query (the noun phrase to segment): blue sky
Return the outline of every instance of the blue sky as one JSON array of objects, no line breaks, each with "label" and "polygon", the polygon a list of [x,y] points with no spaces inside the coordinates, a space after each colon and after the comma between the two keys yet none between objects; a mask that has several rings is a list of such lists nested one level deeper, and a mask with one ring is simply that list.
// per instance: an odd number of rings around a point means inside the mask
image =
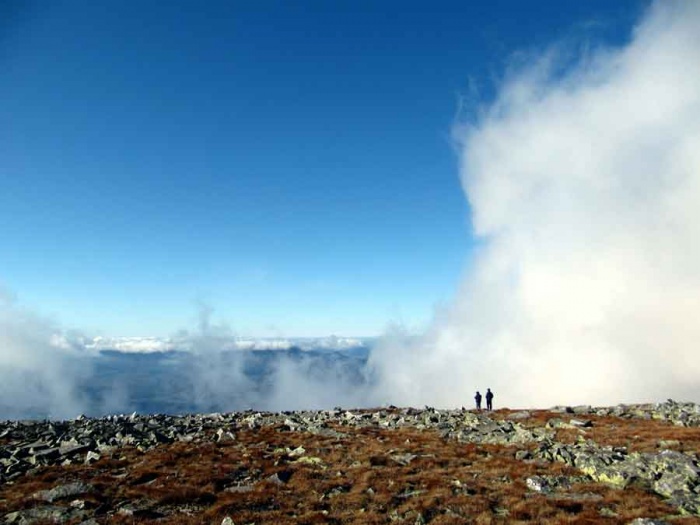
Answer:
[{"label": "blue sky", "polygon": [[469,263],[475,241],[470,234],[469,210],[458,179],[458,160],[450,138],[455,119],[470,120],[492,97],[508,66],[555,42],[574,41],[578,46],[623,44],[648,2],[591,0],[584,2],[374,2],[364,1],[154,2],[2,2],[0,16],[0,285],[16,294],[20,304],[53,318],[63,326],[108,335],[166,335],[193,326],[198,302],[213,306],[216,316],[242,335],[377,335],[391,322],[403,322],[412,330],[427,325],[435,306],[449,301]]}]

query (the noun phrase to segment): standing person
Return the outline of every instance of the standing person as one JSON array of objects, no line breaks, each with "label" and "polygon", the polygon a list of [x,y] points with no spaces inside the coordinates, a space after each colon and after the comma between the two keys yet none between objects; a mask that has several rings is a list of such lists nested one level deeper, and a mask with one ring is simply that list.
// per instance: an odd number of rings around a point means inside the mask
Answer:
[{"label": "standing person", "polygon": [[491,411],[493,408],[492,401],[494,396],[490,389],[491,388],[487,388],[486,398],[487,406],[487,410]]},{"label": "standing person", "polygon": [[476,408],[477,410],[481,410],[481,406],[482,396],[478,390],[474,398],[476,403]]}]

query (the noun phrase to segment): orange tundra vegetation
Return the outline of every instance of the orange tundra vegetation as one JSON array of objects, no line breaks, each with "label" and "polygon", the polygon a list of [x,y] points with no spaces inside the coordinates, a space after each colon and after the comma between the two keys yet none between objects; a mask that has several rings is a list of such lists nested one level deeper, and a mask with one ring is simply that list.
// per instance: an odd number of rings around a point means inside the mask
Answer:
[{"label": "orange tundra vegetation", "polygon": [[[697,518],[681,517],[657,495],[635,486],[620,490],[587,480],[579,471],[560,463],[515,459],[516,446],[466,444],[444,439],[435,430],[338,427],[343,436],[326,436],[290,431],[279,425],[237,431],[234,439],[218,442],[166,444],[144,453],[133,447],[122,448],[90,465],[46,466],[0,488],[0,513],[4,514],[37,506],[36,492],[81,479],[96,490],[53,505],[92,508],[93,523],[221,524],[227,516],[236,524],[380,524],[394,522],[444,524],[475,523],[627,523],[638,517],[674,517],[673,523],[698,523]],[[700,434],[696,428],[679,428],[662,421],[593,417],[594,425],[586,435],[601,444],[625,445],[640,450],[654,449],[659,439],[679,440],[681,448],[699,450]],[[534,476],[573,476],[576,481],[566,493],[541,494],[528,489],[526,478]],[[557,414],[537,410],[523,425],[540,426]],[[560,429],[556,438],[564,442],[575,439],[576,430]],[[503,409],[491,414],[495,419],[508,417],[512,412]],[[77,518],[66,523],[81,523]],[[54,523],[40,520],[33,523]]]}]

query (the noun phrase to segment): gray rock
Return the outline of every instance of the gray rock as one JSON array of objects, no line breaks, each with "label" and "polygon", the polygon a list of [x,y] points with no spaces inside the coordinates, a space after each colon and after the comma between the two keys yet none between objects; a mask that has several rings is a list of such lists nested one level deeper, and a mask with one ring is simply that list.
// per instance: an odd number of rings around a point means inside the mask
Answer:
[{"label": "gray rock", "polygon": [[621,488],[634,484],[647,488],[666,498],[682,512],[687,514],[700,515],[700,497],[696,491],[700,483],[700,472],[696,458],[671,450],[665,450],[658,454],[627,453],[624,448],[600,447],[590,441],[582,441],[574,445],[566,445],[543,440],[536,452],[536,456],[551,461],[560,461],[580,469],[593,480]]},{"label": "gray rock", "polygon": [[[558,461],[580,469],[594,480],[622,487],[632,484],[643,486],[662,496],[684,513],[700,515],[700,477],[696,456],[665,449],[681,447],[677,441],[659,442],[660,454],[630,454],[624,449],[598,446],[591,441],[582,440],[572,445],[554,442],[557,428],[587,428],[590,422],[584,415],[591,414],[610,417],[664,420],[676,425],[700,427],[700,409],[697,404],[669,401],[659,404],[622,405],[595,408],[585,405],[574,407],[555,407],[554,411],[578,416],[566,422],[559,418],[550,419],[546,427],[528,428],[530,413],[526,411],[512,413],[504,420],[493,420],[485,414],[461,410],[422,409],[389,407],[371,410],[298,411],[279,413],[249,411],[223,414],[197,414],[177,416],[131,414],[94,418],[83,417],[69,421],[20,421],[0,422],[0,436],[4,440],[0,452],[0,484],[16,479],[37,466],[66,464],[79,461],[79,455],[86,454],[94,461],[94,454],[111,455],[124,446],[132,446],[144,451],[175,441],[193,442],[233,440],[240,429],[271,426],[282,432],[293,430],[338,438],[346,436],[337,428],[421,428],[434,430],[444,437],[466,443],[512,445],[531,443],[533,452],[518,450],[513,453],[520,460]],[[396,452],[382,459],[408,465],[413,459],[410,454]],[[552,479],[545,479],[543,487],[549,487],[551,496],[564,497],[565,489],[552,489]],[[242,488],[254,480],[237,480]],[[287,483],[277,474],[277,482]]]},{"label": "gray rock", "polygon": [[589,428],[593,426],[592,420],[572,419],[568,422],[572,427],[581,428]]},{"label": "gray rock", "polygon": [[292,476],[293,472],[291,471],[281,471],[267,477],[266,480],[278,485],[283,485],[287,484]]},{"label": "gray rock", "polygon": [[527,460],[532,458],[532,455],[530,451],[526,450],[519,450],[515,452],[515,459],[520,460]]},{"label": "gray rock", "polygon": [[390,456],[390,459],[399,465],[406,466],[410,464],[417,456],[415,454],[407,453],[402,454],[394,454]]},{"label": "gray rock", "polygon": [[87,465],[93,464],[101,458],[100,454],[97,453],[92,451],[88,451],[84,463]]},{"label": "gray rock", "polygon": [[574,483],[584,481],[583,477],[555,476],[531,476],[526,479],[526,486],[533,491],[545,494],[557,491],[564,491],[569,490]]},{"label": "gray rock", "polygon": [[71,483],[59,485],[49,490],[40,491],[34,494],[34,498],[49,502],[53,502],[57,500],[76,496],[93,492],[94,488],[90,485],[79,481]]},{"label": "gray rock", "polygon": [[243,493],[252,491],[254,489],[253,485],[248,484],[246,485],[241,485],[229,487],[225,489],[224,488],[224,492],[239,493]]},{"label": "gray rock", "polygon": [[546,479],[541,476],[533,476],[526,479],[526,486],[531,490],[541,493],[546,493],[551,490],[546,481]]},{"label": "gray rock", "polygon": [[560,428],[572,428],[571,425],[563,421],[562,419],[558,418],[552,418],[547,421],[546,426],[548,428],[553,428],[551,429]]},{"label": "gray rock", "polygon": [[44,463],[56,459],[61,455],[58,447],[54,447],[50,448],[45,448],[34,453],[30,455],[27,459],[31,464]]},{"label": "gray rock", "polygon": [[65,441],[60,443],[59,450],[59,454],[62,456],[70,456],[82,453],[86,451],[90,448],[90,445],[85,444],[81,444],[74,439],[69,440],[71,441]]},{"label": "gray rock", "polygon": [[233,433],[226,431],[222,428],[219,428],[216,433],[217,437],[217,442],[228,442],[235,441],[235,437]]},{"label": "gray rock", "polygon": [[5,516],[5,523],[23,525],[29,525],[34,523],[48,521],[56,523],[62,523],[77,515],[76,511],[72,511],[66,508],[55,506],[41,506],[10,513]]},{"label": "gray rock", "polygon": [[531,417],[531,413],[528,411],[518,411],[520,412],[515,412],[508,415],[507,418],[513,420],[521,420],[528,419]]}]

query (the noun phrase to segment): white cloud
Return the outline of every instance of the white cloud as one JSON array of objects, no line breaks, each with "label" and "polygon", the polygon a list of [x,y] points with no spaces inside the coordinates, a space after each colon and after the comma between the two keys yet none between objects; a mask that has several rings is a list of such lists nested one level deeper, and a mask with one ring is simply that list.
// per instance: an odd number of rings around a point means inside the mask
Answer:
[{"label": "white cloud", "polygon": [[90,373],[79,358],[79,345],[70,334],[63,333],[50,321],[19,307],[11,296],[5,293],[0,296],[0,417],[5,418],[34,416],[39,417],[49,416],[54,418],[73,417],[84,411],[85,405],[77,388],[78,382]]},{"label": "white cloud", "polygon": [[552,49],[507,78],[496,100],[477,121],[457,130],[461,151],[461,179],[472,210],[475,233],[485,240],[471,275],[463,284],[449,314],[438,321],[419,346],[397,348],[388,345],[372,359],[383,381],[382,390],[409,402],[457,405],[467,403],[474,389],[492,386],[509,405],[542,405],[567,402],[605,403],[681,397],[700,399],[698,341],[700,337],[700,213],[700,5],[696,2],[654,3],[627,46],[618,50],[600,50],[561,72],[557,49]]}]

